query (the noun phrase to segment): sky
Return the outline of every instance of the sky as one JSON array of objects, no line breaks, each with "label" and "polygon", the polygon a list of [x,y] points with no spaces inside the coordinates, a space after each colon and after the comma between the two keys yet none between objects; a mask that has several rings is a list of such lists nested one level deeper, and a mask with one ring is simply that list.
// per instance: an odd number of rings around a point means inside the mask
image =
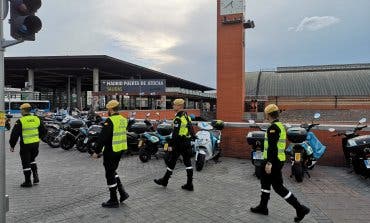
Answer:
[{"label": "sky", "polygon": [[[107,55],[211,87],[216,87],[216,0],[162,0],[158,1],[148,0],[44,0],[43,5],[37,14],[43,22],[43,28],[37,35],[35,42],[26,42],[6,49],[5,56],[43,56],[66,55]],[[357,0],[353,1],[333,0],[247,0],[245,18],[254,20],[256,27],[246,31],[246,71],[270,70],[280,66],[319,65],[323,64],[370,63],[370,25],[369,0]],[[9,39],[9,24],[4,22],[5,37]]]}]

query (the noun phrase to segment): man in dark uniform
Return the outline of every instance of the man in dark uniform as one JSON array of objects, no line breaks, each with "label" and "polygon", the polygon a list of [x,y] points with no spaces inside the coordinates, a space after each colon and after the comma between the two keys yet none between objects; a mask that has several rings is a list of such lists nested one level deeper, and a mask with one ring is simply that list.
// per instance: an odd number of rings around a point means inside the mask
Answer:
[{"label": "man in dark uniform", "polygon": [[119,106],[119,102],[115,100],[112,100],[107,103],[106,107],[108,110],[109,117],[104,124],[102,131],[97,142],[97,147],[93,150],[96,152],[92,155],[94,159],[97,159],[102,151],[103,149],[103,163],[105,170],[106,179],[108,187],[110,191],[110,199],[106,202],[102,203],[102,207],[111,208],[115,208],[119,207],[119,204],[116,191],[118,190],[120,197],[120,201],[121,203],[126,200],[129,196],[127,192],[124,189],[120,179],[116,171],[119,165],[120,160],[123,152],[127,150],[127,119],[122,116],[118,113]]},{"label": "man in dark uniform", "polygon": [[310,209],[300,204],[294,195],[287,189],[283,185],[282,171],[281,170],[286,159],[285,155],[286,141],[286,131],[284,125],[278,121],[280,109],[274,104],[270,104],[265,109],[265,113],[269,121],[271,121],[271,126],[267,130],[265,138],[263,156],[265,160],[265,170],[262,175],[261,180],[261,191],[262,191],[260,204],[256,207],[252,207],[251,211],[259,214],[268,215],[268,210],[267,206],[270,196],[271,184],[276,193],[277,193],[296,209],[297,216],[294,219],[295,223],[301,221],[310,211]]},{"label": "man in dark uniform", "polygon": [[181,187],[183,190],[193,191],[194,189],[192,181],[193,179],[193,169],[191,161],[192,150],[191,147],[191,138],[194,137],[194,133],[193,129],[191,125],[191,119],[183,109],[185,101],[182,99],[176,99],[173,103],[173,108],[177,113],[175,118],[173,122],[174,128],[172,135],[172,138],[169,149],[168,148],[169,154],[168,161],[166,162],[167,166],[167,170],[163,178],[155,179],[154,182],[159,185],[166,187],[169,179],[172,174],[173,170],[180,155],[183,157],[183,161],[186,168],[187,174],[187,183]]},{"label": "man in dark uniform", "polygon": [[28,102],[20,106],[22,116],[15,124],[12,130],[9,142],[10,144],[10,151],[13,152],[16,150],[14,148],[20,136],[20,155],[22,163],[23,171],[25,178],[25,182],[21,184],[21,187],[32,187],[31,178],[31,171],[33,175],[33,184],[38,184],[39,180],[36,161],[35,160],[38,155],[39,151],[39,144],[40,138],[44,137],[46,133],[46,130],[41,120],[36,116],[30,114],[31,106]]}]

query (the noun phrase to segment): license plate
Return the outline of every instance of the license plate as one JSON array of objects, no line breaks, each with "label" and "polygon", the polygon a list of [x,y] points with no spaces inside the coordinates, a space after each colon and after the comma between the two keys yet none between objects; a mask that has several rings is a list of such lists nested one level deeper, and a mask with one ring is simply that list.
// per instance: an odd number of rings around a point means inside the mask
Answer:
[{"label": "license plate", "polygon": [[88,141],[88,138],[85,138],[83,142],[85,145]]},{"label": "license plate", "polygon": [[168,143],[165,143],[164,146],[164,151],[167,151],[168,149]]},{"label": "license plate", "polygon": [[143,141],[141,139],[138,144],[138,147],[141,147],[143,145]]},{"label": "license plate", "polygon": [[262,160],[263,159],[263,155],[261,151],[257,151],[253,152],[253,159],[258,160]]},{"label": "license plate", "polygon": [[300,161],[301,159],[301,153],[295,153],[295,161]]},{"label": "license plate", "polygon": [[366,168],[369,169],[370,169],[370,160],[364,160]]}]

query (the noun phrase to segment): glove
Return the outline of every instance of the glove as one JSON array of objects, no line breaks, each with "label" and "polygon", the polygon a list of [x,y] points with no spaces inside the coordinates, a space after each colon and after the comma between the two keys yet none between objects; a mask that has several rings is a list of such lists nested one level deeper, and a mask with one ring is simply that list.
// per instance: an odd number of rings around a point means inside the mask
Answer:
[{"label": "glove", "polygon": [[271,174],[272,164],[270,162],[266,162],[268,163],[265,165],[265,171],[268,175]]}]

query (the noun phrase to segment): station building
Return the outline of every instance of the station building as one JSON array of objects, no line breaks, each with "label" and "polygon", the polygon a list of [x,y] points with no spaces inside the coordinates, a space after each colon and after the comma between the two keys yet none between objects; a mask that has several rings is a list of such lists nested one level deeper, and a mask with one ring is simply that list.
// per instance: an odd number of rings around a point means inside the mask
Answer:
[{"label": "station building", "polygon": [[268,71],[246,72],[246,79],[245,119],[251,119],[263,120],[263,110],[266,105],[270,103],[276,103],[284,112],[283,116],[286,120],[293,121],[303,121],[316,112],[324,113],[322,118],[329,121],[353,121],[358,120],[362,116],[370,118],[370,63],[365,64],[352,64],[332,65],[310,66],[286,67],[279,67],[273,71]]},{"label": "station building", "polygon": [[[171,101],[175,98],[181,97],[187,101],[186,105],[188,109],[200,109],[210,110],[215,107],[216,99],[216,94],[211,92],[215,90],[209,87],[167,74],[150,69],[105,55],[90,55],[86,56],[47,56],[25,57],[5,57],[5,84],[8,88],[10,92],[14,93],[13,97],[41,100],[49,100],[52,108],[57,108],[76,107],[82,109],[92,106],[97,106],[98,109],[104,109],[106,102],[111,99],[116,99],[121,102],[121,110],[139,110],[168,109],[172,108]],[[129,83],[139,83],[139,85],[129,89],[121,85],[122,81]],[[160,85],[165,85],[149,88],[141,85],[141,83]],[[13,89],[21,89],[24,95],[20,96],[18,91]],[[107,85],[112,85],[112,82],[114,86],[107,87]]]}]

